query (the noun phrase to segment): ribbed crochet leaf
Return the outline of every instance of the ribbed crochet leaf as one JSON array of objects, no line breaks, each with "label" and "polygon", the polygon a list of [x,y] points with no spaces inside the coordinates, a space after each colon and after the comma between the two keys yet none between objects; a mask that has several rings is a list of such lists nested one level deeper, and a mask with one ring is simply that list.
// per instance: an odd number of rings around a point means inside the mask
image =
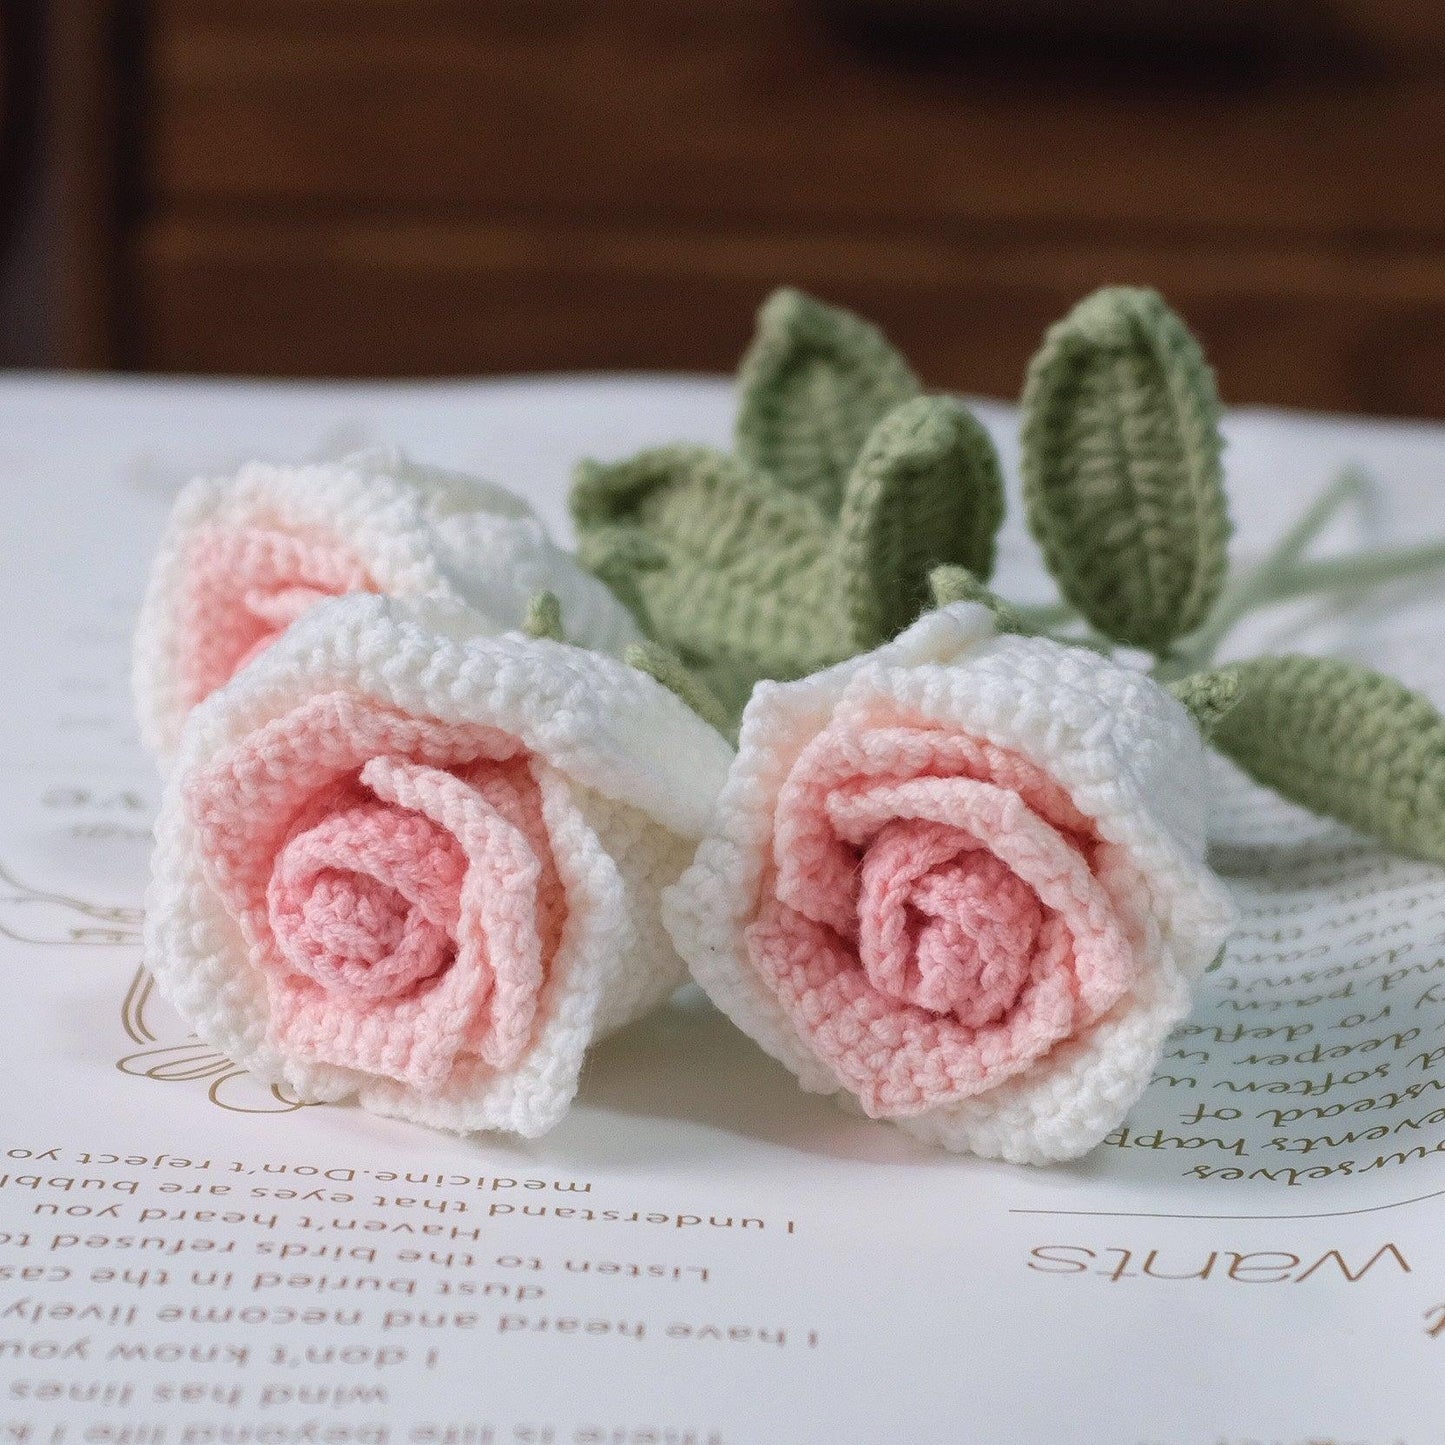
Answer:
[{"label": "ribbed crochet leaf", "polygon": [[755,338],[740,367],[736,451],[748,467],[772,476],[785,487],[809,498],[829,517],[838,514],[847,479],[870,432],[889,410],[918,394],[919,384],[905,361],[874,326],[845,310],[830,307],[794,289],[776,291],[761,308]]},{"label": "ribbed crochet leaf", "polygon": [[1445,721],[1431,703],[1392,678],[1341,660],[1298,656],[1260,657],[1234,666],[1239,685],[1238,701],[1215,725],[1211,741],[1255,779],[1308,809],[1340,820],[1396,851],[1445,863]]},{"label": "ribbed crochet leaf", "polygon": [[729,706],[740,701],[758,677],[795,678],[850,654],[831,531],[810,499],[786,491],[729,456],[703,448],[676,446],[647,451],[615,465],[582,462],[575,476],[572,504],[582,562],[603,577],[634,611],[645,633],[675,651]]},{"label": "ribbed crochet leaf", "polygon": [[987,432],[962,403],[947,397],[917,397],[888,412],[869,435],[850,477],[838,521],[839,562],[851,634],[861,649],[875,647],[903,630],[929,603],[929,572],[941,563],[965,566],[973,576],[985,580],[992,571],[996,534],[1004,513],[1003,479],[997,455]]},{"label": "ribbed crochet leaf", "polygon": [[1222,483],[1219,405],[1212,373],[1193,337],[1155,291],[1131,288],[1106,288],[1088,297],[1050,331],[1029,369],[1023,397],[1022,466],[1028,520],[1064,595],[1099,631],[1120,642],[1159,651],[1203,622],[1224,580],[1229,525]]}]

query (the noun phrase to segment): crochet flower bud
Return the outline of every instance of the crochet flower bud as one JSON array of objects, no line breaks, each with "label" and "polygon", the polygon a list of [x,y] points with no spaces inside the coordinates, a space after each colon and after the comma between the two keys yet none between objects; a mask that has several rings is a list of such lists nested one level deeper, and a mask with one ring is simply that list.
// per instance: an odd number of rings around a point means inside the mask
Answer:
[{"label": "crochet flower bud", "polygon": [[626,610],[550,539],[525,502],[501,488],[458,473],[414,464],[394,450],[377,449],[333,463],[293,466],[249,462],[233,478],[198,478],[181,491],[155,560],[135,639],[133,685],[143,741],[163,761],[174,751],[186,713],[321,599],[355,592],[454,598],[476,608],[496,632],[520,625],[534,596],[546,590],[559,598],[572,642],[618,654],[641,637]]},{"label": "crochet flower bud", "polygon": [[1117,1125],[1148,1083],[1166,1035],[1189,1009],[1190,983],[1216,957],[1233,915],[1222,888],[1204,864],[1205,779],[1203,741],[1184,708],[1145,676],[1096,654],[1040,638],[996,634],[988,609],[960,602],[929,614],[884,648],[798,682],[760,684],[744,714],[737,757],[696,860],[663,902],[670,933],[699,983],[731,1018],[814,1092],[847,1092],[869,1113],[952,1150],[1033,1163],[1078,1157]]},{"label": "crochet flower bud", "polygon": [[459,1131],[498,1129],[533,1137],[556,1123],[569,1106],[589,1042],[647,1012],[671,992],[684,972],[660,922],[659,894],[684,868],[726,773],[732,750],[668,690],[616,659],[562,643],[488,631],[484,619],[459,604],[353,596],[320,604],[190,714],[161,808],[146,915],[146,959],[163,993],[198,1036],[268,1083],[285,1085],[306,1102],[355,1098],[374,1111]]}]

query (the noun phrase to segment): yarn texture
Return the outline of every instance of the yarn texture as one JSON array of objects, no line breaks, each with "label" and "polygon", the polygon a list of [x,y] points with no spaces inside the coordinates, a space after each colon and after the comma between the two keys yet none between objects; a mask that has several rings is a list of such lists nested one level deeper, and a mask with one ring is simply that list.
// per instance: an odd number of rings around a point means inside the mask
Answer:
[{"label": "yarn texture", "polygon": [[1392,678],[1341,659],[1290,655],[1261,657],[1229,667],[1237,686],[1237,701],[1215,724],[1210,738],[1217,748],[1263,785],[1318,813],[1340,820],[1401,853],[1445,864],[1445,721],[1429,701]]},{"label": "yarn texture", "polygon": [[904,359],[873,324],[841,308],[830,307],[797,290],[784,288],[771,295],[760,310],[754,340],[738,368],[739,411],[735,429],[737,456],[745,466],[810,499],[826,518],[837,514],[847,478],[870,432],[893,408],[920,395],[921,387]]},{"label": "yarn texture", "polygon": [[367,1109],[458,1131],[497,1129],[533,1137],[558,1122],[573,1096],[587,1045],[659,1004],[681,980],[682,966],[660,922],[659,891],[679,876],[706,825],[732,755],[727,743],[666,688],[617,659],[556,641],[493,632],[483,616],[456,602],[353,595],[319,604],[191,712],[161,808],[146,915],[146,961],[163,993],[198,1036],[268,1083],[286,1085],[306,1102],[358,1098]]},{"label": "yarn texture", "polygon": [[1116,1126],[1149,1081],[1166,1035],[1188,1010],[1191,983],[1215,957],[1233,918],[1227,898],[1203,861],[1205,798],[1202,738],[1183,706],[1141,674],[1094,653],[1042,638],[998,634],[988,607],[961,601],[926,615],[890,644],[799,682],[760,684],[743,717],[737,758],[694,863],[664,898],[666,922],[693,975],[717,1004],[811,1091],[849,1095],[867,1112],[950,1149],[1031,1164],[1080,1156]]},{"label": "yarn texture", "polygon": [[1190,332],[1154,291],[1119,287],[1094,292],[1053,328],[1030,364],[1023,396],[1022,468],[1028,520],[1064,596],[1094,627],[1114,641],[1159,651],[1203,622],[1219,593],[1227,567],[1228,517],[1222,482],[1219,404],[1212,373]]},{"label": "yarn texture", "polygon": [[782,292],[762,308],[757,339],[739,371],[740,402],[735,455],[685,445],[653,449],[615,464],[582,463],[575,475],[571,504],[583,561],[629,606],[648,635],[674,652],[736,716],[757,679],[795,679],[878,646],[915,619],[927,604],[929,571],[949,562],[988,577],[1004,506],[1002,472],[989,435],[960,401],[921,394],[906,365],[873,326],[795,292]]},{"label": "yarn texture", "polygon": [[525,502],[501,488],[468,476],[414,463],[395,450],[377,448],[338,462],[290,467],[252,462],[231,477],[197,479],[181,491],[153,565],[134,643],[133,688],[143,741],[163,762],[174,752],[186,713],[320,600],[353,592],[454,598],[473,606],[497,632],[522,624],[533,598],[544,590],[557,596],[573,641],[619,655],[641,636],[625,609],[548,536]]}]

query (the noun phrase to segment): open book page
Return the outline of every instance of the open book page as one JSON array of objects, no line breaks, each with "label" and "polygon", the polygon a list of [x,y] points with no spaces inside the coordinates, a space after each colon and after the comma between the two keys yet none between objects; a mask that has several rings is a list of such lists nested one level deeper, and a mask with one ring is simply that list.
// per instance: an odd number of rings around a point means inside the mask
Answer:
[{"label": "open book page", "polygon": [[[317,456],[384,439],[525,490],[560,529],[569,463],[683,437],[725,442],[731,399],[721,383],[648,381],[327,388],[12,380],[0,386],[0,468],[8,509],[1,576],[5,746],[0,772],[0,1067],[6,1087],[0,1162],[0,1441],[24,1445],[192,1445],[753,1442],[945,1441],[1189,1445],[1262,1441],[1438,1442],[1445,1390],[1445,871],[1395,858],[1266,797],[1220,764],[1214,861],[1240,902],[1241,927],[1127,1124],[1080,1164],[1037,1170],[949,1157],[810,1095],[693,993],[595,1050],[569,1120],[537,1143],[445,1136],[341,1107],[299,1107],[186,1034],[145,975],[138,934],[156,779],[135,741],[125,683],[131,618],[166,509],[182,480],[253,456]],[[1370,467],[1381,494],[1332,541],[1388,540],[1434,527],[1445,430],[1238,416],[1228,457],[1242,552],[1258,551],[1344,462]],[[1425,588],[1397,608],[1327,617],[1301,607],[1253,625],[1259,646],[1332,647],[1386,668],[1445,703],[1444,610]],[[997,581],[1006,594],[1042,596],[1045,584],[1014,517]],[[1007,410],[984,413],[1011,458]]]}]

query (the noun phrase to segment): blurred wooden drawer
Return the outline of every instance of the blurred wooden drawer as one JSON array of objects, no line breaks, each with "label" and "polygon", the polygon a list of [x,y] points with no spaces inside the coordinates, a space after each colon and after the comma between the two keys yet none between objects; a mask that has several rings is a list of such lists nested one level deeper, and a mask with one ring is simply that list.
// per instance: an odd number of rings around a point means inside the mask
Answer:
[{"label": "blurred wooden drawer", "polygon": [[635,216],[640,207],[675,218],[896,224],[987,223],[1194,226],[1225,230],[1445,236],[1445,166],[1408,143],[1445,136],[1445,44],[1394,56],[1391,69],[1292,74],[1260,82],[1140,74],[1127,89],[1079,75],[1001,73],[959,53],[920,71],[850,45],[803,0],[615,0],[605,5],[529,0],[514,4],[368,0],[163,0],[154,49],[151,180],[158,201],[435,208]]},{"label": "blurred wooden drawer", "polygon": [[806,0],[152,0],[139,67],[145,106],[124,225],[126,362],[147,367],[313,374],[443,373],[564,367],[728,367],[735,360],[759,298],[787,280],[876,314],[936,383],[1010,395],[1044,324],[1090,286],[1119,279],[1160,285],[1192,318],[1218,361],[1232,399],[1441,414],[1445,278],[1445,14],[1402,0],[1350,0],[1334,9],[1352,35],[1261,73],[1124,71],[941,47],[937,55],[871,46]]}]

